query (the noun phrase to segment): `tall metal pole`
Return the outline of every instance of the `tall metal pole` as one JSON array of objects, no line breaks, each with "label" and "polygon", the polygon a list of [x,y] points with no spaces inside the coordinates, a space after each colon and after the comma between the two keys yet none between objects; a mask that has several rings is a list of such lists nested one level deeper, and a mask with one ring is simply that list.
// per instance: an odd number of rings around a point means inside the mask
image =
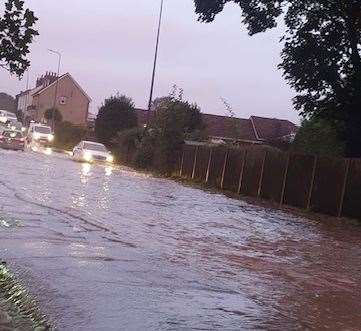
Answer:
[{"label": "tall metal pole", "polygon": [[54,97],[53,103],[52,116],[52,129],[54,133],[55,125],[55,112],[57,96],[58,88],[58,84],[60,71],[61,61],[62,56],[60,52],[51,49],[47,49],[49,50],[49,52],[56,54],[58,57],[58,64],[56,81]]},{"label": "tall metal pole", "polygon": [[[158,26],[156,43],[155,54],[153,68],[151,84],[150,94],[148,106],[148,112],[149,110],[150,112],[153,99],[154,84],[156,71],[157,62],[159,45],[160,35],[162,21],[163,7],[164,0],[161,0],[160,12]],[[148,117],[149,119],[149,114]]]},{"label": "tall metal pole", "polygon": [[29,94],[29,69],[27,69],[26,86],[26,91],[25,104],[23,109],[22,110],[22,123],[24,126],[25,122],[25,116],[27,113]]}]

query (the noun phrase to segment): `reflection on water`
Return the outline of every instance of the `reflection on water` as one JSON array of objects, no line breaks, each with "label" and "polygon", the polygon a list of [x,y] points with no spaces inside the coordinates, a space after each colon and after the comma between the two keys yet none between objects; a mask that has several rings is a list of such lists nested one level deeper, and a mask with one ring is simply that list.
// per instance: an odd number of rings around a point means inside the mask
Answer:
[{"label": "reflection on water", "polygon": [[106,166],[105,168],[105,172],[106,176],[111,176],[113,172],[113,166]]},{"label": "reflection on water", "polygon": [[82,163],[81,166],[81,178],[84,179],[85,179],[91,175],[91,166],[92,168],[91,164],[87,163]]},{"label": "reflection on water", "polygon": [[[177,183],[126,170],[94,164],[80,164],[59,156],[46,157],[42,154],[29,153],[26,158],[12,154],[0,155],[0,175],[6,186],[0,185],[1,207],[6,214],[22,220],[21,226],[13,227],[9,217],[0,217],[0,252],[2,257],[15,266],[48,315],[55,320],[59,330],[71,331],[168,330],[360,330],[361,320],[361,229],[343,224],[321,223],[251,205],[219,195],[181,186]],[[37,193],[46,192],[46,200]]]},{"label": "reflection on water", "polygon": [[48,147],[46,149],[45,147],[44,153],[47,155],[51,155],[52,153],[52,149]]}]

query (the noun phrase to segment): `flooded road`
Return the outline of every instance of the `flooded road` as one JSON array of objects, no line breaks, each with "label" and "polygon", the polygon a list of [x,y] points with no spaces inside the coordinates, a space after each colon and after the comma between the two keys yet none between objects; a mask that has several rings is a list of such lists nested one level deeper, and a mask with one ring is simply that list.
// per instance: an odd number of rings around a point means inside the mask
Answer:
[{"label": "flooded road", "polygon": [[183,186],[175,182],[156,178],[123,169],[113,169],[76,163],[63,156],[0,151],[0,255],[37,300],[42,310],[55,324],[59,330],[93,331],[100,330],[361,330],[361,228],[357,226],[322,223],[255,206],[223,196]]}]

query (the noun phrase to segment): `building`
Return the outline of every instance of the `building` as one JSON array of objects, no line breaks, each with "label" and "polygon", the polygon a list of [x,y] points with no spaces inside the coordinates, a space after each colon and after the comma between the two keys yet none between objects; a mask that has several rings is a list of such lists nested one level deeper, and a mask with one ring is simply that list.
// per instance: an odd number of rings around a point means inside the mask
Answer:
[{"label": "building", "polygon": [[[291,141],[294,137],[298,129],[296,125],[290,121],[281,119],[252,116],[249,119],[235,118],[225,116],[202,113],[202,119],[205,126],[205,130],[208,137],[211,142],[218,143],[235,142],[243,144],[269,144],[278,141]],[[143,127],[154,114],[155,113],[140,109],[136,109],[139,127]]]},{"label": "building", "polygon": [[18,112],[22,115],[24,123],[28,123],[32,120],[39,122],[45,122],[44,114],[49,109],[53,109],[55,100],[55,108],[61,113],[63,121],[69,122],[75,125],[86,126],[88,118],[89,106],[91,99],[81,87],[69,73],[57,77],[56,74],[47,72],[44,76],[39,77],[36,82],[36,86],[32,89],[22,92],[17,96],[18,102]]}]

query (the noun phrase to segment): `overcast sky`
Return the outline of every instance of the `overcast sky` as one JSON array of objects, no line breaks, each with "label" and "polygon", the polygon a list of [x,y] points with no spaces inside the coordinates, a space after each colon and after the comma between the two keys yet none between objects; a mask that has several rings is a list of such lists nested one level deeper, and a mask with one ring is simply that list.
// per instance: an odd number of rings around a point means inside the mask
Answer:
[{"label": "overcast sky", "polygon": [[[226,111],[220,99],[222,97],[228,100],[238,117],[254,115],[283,118],[298,121],[297,113],[293,109],[291,101],[294,94],[282,77],[282,73],[276,67],[279,62],[281,46],[278,41],[281,33],[280,29],[250,37],[240,23],[240,13],[235,5],[229,5],[213,24],[198,23],[192,0],[165,0],[165,5],[158,66],[155,88],[155,97],[167,95],[174,84],[184,89],[184,97],[199,104],[203,112],[224,115]],[[104,1],[86,0],[25,0],[26,5],[34,10],[39,19],[37,26],[40,33],[31,47],[31,56],[30,82],[33,86],[36,77],[50,70],[56,71],[57,57],[46,50],[51,48],[62,51],[63,56],[61,72],[70,72],[92,98],[91,111],[95,113],[105,97],[118,92],[132,97],[137,107],[146,107],[148,98],[153,59],[157,17],[159,9],[158,0],[108,0]],[[0,91],[14,95],[26,88],[26,82],[10,76],[6,71],[0,69]]]}]

